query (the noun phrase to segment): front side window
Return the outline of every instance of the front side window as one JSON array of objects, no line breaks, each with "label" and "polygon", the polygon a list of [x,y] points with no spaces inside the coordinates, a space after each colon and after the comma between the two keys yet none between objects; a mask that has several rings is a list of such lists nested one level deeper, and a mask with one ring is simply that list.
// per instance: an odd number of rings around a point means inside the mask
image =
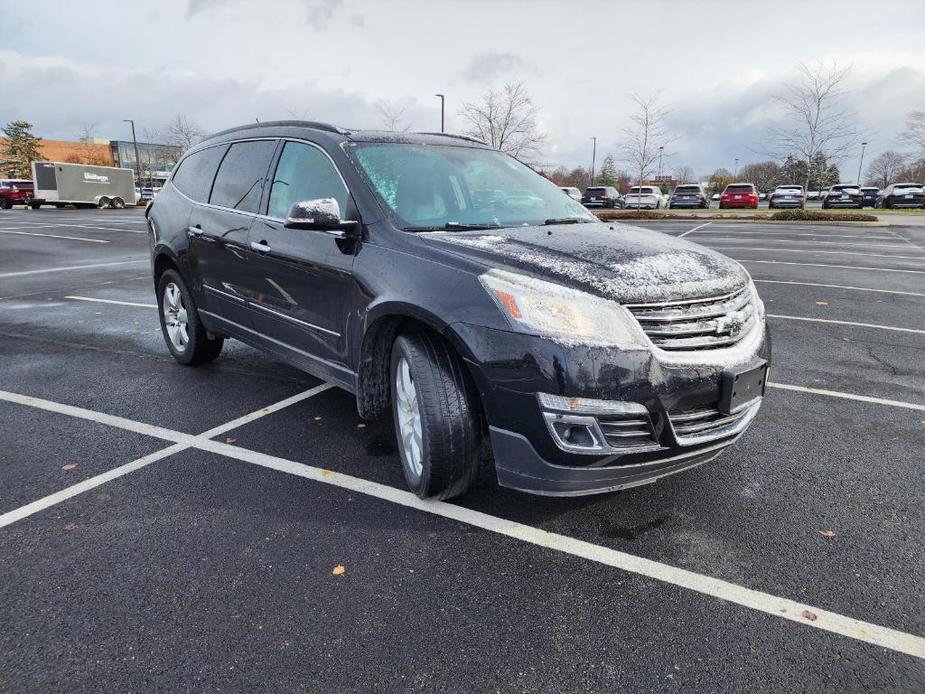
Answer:
[{"label": "front side window", "polygon": [[284,219],[292,205],[296,203],[324,198],[333,198],[337,200],[342,214],[346,211],[348,192],[340,176],[328,157],[317,147],[303,143],[290,141],[286,142],[273,178],[269,202],[268,216]]},{"label": "front side window", "polygon": [[218,166],[227,150],[227,146],[215,146],[198,151],[185,158],[173,176],[172,182],[175,187],[192,200],[204,203],[208,201],[209,195]]},{"label": "front side window", "polygon": [[276,141],[269,140],[234,143],[230,148],[222,161],[216,176],[210,199],[211,204],[227,208],[254,213],[258,211],[264,181],[276,147]]},{"label": "front side window", "polygon": [[400,227],[408,231],[417,231],[472,226],[498,227],[542,224],[548,220],[574,219],[578,221],[597,221],[580,203],[562,193],[560,188],[515,159],[498,151],[466,146],[383,143],[355,145],[348,150],[370,182],[371,186]]}]

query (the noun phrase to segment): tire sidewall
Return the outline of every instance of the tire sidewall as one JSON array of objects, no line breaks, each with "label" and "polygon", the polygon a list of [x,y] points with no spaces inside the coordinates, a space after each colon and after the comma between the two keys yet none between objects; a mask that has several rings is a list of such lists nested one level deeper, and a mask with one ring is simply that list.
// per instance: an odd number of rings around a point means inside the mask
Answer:
[{"label": "tire sidewall", "polygon": [[[425,378],[424,370],[417,367],[415,356],[409,346],[408,337],[400,336],[395,342],[391,354],[389,374],[393,424],[403,473],[409,489],[419,496],[426,496],[430,485],[430,452],[427,410],[422,401],[422,390],[419,386],[421,378]],[[402,441],[399,420],[396,376],[399,362],[403,358],[408,362],[415,388],[419,411],[421,418],[421,453],[422,469],[419,477],[414,474],[406,457]]]},{"label": "tire sidewall", "polygon": [[[188,365],[193,363],[199,337],[198,322],[194,320],[196,308],[189,291],[181,276],[175,270],[171,269],[163,273],[158,283],[157,294],[158,311],[162,334],[166,345],[172,356],[181,364]],[[170,283],[176,284],[180,291],[184,307],[187,312],[187,331],[189,339],[184,351],[177,350],[170,339],[166,328],[164,312],[164,295],[166,288]]]}]

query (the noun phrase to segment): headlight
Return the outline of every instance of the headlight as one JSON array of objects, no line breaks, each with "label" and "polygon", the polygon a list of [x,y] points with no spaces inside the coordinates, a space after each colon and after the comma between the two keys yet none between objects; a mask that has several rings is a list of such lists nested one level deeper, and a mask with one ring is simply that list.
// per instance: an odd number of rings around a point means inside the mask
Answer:
[{"label": "headlight", "polygon": [[515,330],[522,333],[549,337],[567,345],[588,345],[630,347],[646,347],[645,336],[629,312],[618,304],[580,291],[570,289],[558,284],[535,279],[514,273],[493,269],[480,276],[480,280]]}]

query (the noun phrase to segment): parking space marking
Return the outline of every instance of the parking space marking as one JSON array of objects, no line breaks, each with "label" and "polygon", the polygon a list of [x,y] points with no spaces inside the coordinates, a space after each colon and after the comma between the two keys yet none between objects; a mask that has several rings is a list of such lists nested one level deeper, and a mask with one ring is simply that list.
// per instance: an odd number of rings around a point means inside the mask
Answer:
[{"label": "parking space marking", "polygon": [[891,294],[908,296],[925,297],[925,293],[921,293],[896,290],[891,290],[863,287],[817,283],[779,280],[761,279],[753,279],[754,283],[781,284],[827,288],[831,288],[858,291],[862,291]]},{"label": "parking space marking", "polygon": [[21,235],[26,236],[43,237],[79,241],[86,242],[107,244],[112,242],[110,240],[100,239],[94,239],[82,237],[78,237],[63,235],[57,235],[42,233],[29,232],[18,230],[12,230],[6,229],[4,230],[0,230],[0,234]]},{"label": "parking space marking", "polygon": [[108,304],[150,308],[158,308],[157,304],[122,301],[72,295],[66,295],[65,299],[80,301]]},{"label": "parking space marking", "polygon": [[[784,235],[813,237],[859,239],[878,240],[888,241],[894,238],[890,236],[862,235],[847,235],[824,233],[792,233],[786,230],[769,232],[761,231],[736,230],[732,232],[722,231],[715,231],[707,232],[702,236],[729,236],[734,238],[747,235],[766,236],[769,234],[782,236]],[[777,239],[783,241],[788,241],[792,239]]]},{"label": "parking space marking", "polygon": [[797,266],[816,267],[870,271],[893,272],[917,274],[925,274],[925,270],[902,269],[862,266],[841,265],[831,264],[805,263],[786,261],[767,260],[735,259],[740,263],[773,264]]},{"label": "parking space marking", "polygon": [[71,266],[66,266],[34,270],[0,273],[0,278],[8,278],[58,272],[74,271],[126,265],[141,264],[149,264],[151,260],[145,259],[139,259],[137,260],[131,260]]},{"label": "parking space marking", "polygon": [[141,230],[120,228],[116,228],[83,224],[70,224],[66,226],[88,229],[93,229],[118,232],[137,234],[147,234],[147,230]]},{"label": "parking space marking", "polygon": [[813,254],[831,254],[857,256],[879,258],[921,260],[925,260],[925,256],[913,256],[886,254],[867,253],[851,251],[823,250],[816,250],[805,248],[794,249],[788,248],[751,247],[745,246],[729,245],[715,246],[711,244],[711,246],[724,251],[734,251],[738,250],[751,251],[769,251],[777,253],[788,252],[792,253]]},{"label": "parking space marking", "polygon": [[773,239],[769,238],[751,239],[740,239],[732,237],[721,239],[708,239],[699,241],[699,243],[705,244],[724,243],[733,243],[738,242],[743,244],[758,243],[775,243],[798,244],[819,245],[821,244],[855,248],[889,248],[903,251],[907,251],[906,247],[895,243],[887,244],[847,243],[836,241],[821,241],[817,239],[804,240],[802,239]]},{"label": "parking space marking", "polygon": [[873,324],[857,322],[796,316],[779,314],[767,314],[768,317],[779,319],[823,323],[877,329],[893,331],[906,332],[916,334],[925,334],[925,330]]},{"label": "parking space marking", "polygon": [[[204,438],[206,434],[226,429],[230,422],[198,436],[166,431],[183,442],[123,466],[130,469],[117,475],[120,468],[109,472],[111,480],[153,462],[150,458],[161,459],[186,448],[194,448],[344,489],[459,522],[477,528],[693,591],[766,614],[919,658],[925,658],[925,638],[860,620],[752,589],[720,579],[545,530],[440,501],[422,500],[410,492],[367,480]],[[111,419],[123,424],[127,420],[43,400],[0,391],[0,398],[27,405],[106,423]],[[22,516],[7,517],[29,507],[23,507],[0,517],[0,526],[7,525]],[[68,496],[69,489],[58,493],[62,500],[109,480],[105,479],[97,484],[88,486]],[[58,502],[49,501],[43,508]],[[134,422],[137,427],[150,426]]]},{"label": "parking space marking", "polygon": [[162,439],[176,441],[173,445],[100,474],[11,511],[0,515],[0,528],[64,501],[84,492],[140,469],[152,463],[184,450],[194,447],[199,443],[283,409],[332,388],[332,384],[325,383],[213,428],[195,436],[84,409],[0,390],[0,399],[24,405],[92,421]]},{"label": "parking space marking", "polygon": [[766,387],[777,389],[824,396],[869,403],[925,412],[925,405],[887,399],[883,399],[875,397],[824,389],[772,382],[768,381]]},{"label": "parking space marking", "polygon": [[712,224],[712,222],[709,222],[702,224],[680,234],[678,237],[679,238],[683,237],[691,233],[703,228]]}]

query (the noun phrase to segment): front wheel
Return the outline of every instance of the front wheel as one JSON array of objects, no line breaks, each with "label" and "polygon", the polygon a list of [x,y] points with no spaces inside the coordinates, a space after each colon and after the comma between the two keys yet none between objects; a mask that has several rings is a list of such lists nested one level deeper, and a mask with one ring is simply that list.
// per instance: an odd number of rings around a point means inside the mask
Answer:
[{"label": "front wheel", "polygon": [[407,334],[397,338],[393,345],[391,357],[391,390],[393,419],[403,471],[408,486],[418,497],[445,499],[463,494],[470,487],[478,472],[481,450],[482,430],[475,391],[460,359],[444,341],[425,334]]},{"label": "front wheel", "polygon": [[169,350],[176,361],[184,365],[196,365],[214,360],[220,354],[223,344],[223,337],[210,337],[201,321],[193,298],[180,274],[175,270],[171,269],[164,272],[158,283],[157,297],[163,336]]}]

